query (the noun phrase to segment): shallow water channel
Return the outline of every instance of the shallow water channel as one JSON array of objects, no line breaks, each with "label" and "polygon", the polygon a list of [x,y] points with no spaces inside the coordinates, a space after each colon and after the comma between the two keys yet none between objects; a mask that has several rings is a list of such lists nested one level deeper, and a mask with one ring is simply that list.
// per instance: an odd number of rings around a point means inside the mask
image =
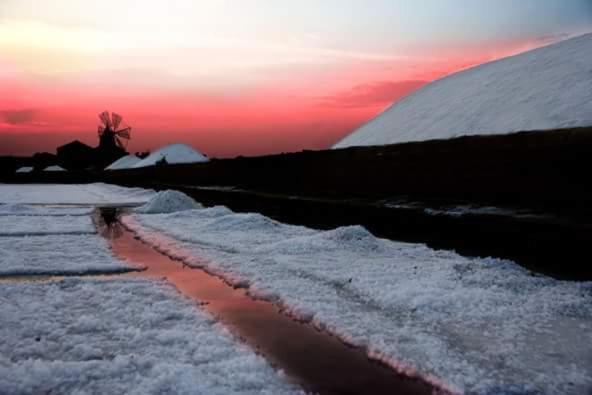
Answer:
[{"label": "shallow water channel", "polygon": [[399,374],[384,364],[369,359],[364,349],[349,346],[330,334],[318,330],[311,325],[294,320],[270,302],[251,299],[243,289],[235,289],[222,280],[200,269],[191,268],[179,261],[172,259],[139,240],[119,222],[120,208],[105,208],[99,210],[95,219],[100,232],[109,240],[113,251],[116,256],[131,263],[146,267],[146,271],[124,274],[128,276],[156,279],[164,278],[177,287],[180,292],[196,300],[201,306],[212,314],[234,334],[267,359],[273,366],[284,371],[288,377],[309,392],[324,394],[429,394],[435,392],[434,388],[425,382]]}]

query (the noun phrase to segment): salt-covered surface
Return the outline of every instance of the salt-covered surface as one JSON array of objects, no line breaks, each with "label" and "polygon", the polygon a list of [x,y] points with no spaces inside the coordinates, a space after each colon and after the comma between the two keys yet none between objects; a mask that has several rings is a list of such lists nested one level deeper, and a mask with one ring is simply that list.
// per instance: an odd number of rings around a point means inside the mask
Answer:
[{"label": "salt-covered surface", "polygon": [[0,205],[0,213],[3,206],[8,206],[12,214],[0,215],[0,275],[63,274],[109,273],[127,271],[134,268],[114,258],[106,241],[97,233],[89,212],[84,215],[64,215],[59,211],[88,210],[88,208],[82,209],[34,207],[19,205]]},{"label": "salt-covered surface", "polygon": [[16,173],[29,173],[33,171],[33,167],[24,166],[19,168],[16,171]]},{"label": "salt-covered surface", "polygon": [[464,135],[508,134],[512,132],[557,129],[592,125],[592,74],[589,69],[592,62],[592,33],[525,53],[482,65],[447,77],[432,83],[394,104],[381,114],[336,144],[334,148],[354,146],[382,145],[406,142],[451,138]]},{"label": "salt-covered surface", "polygon": [[154,196],[145,204],[135,209],[136,213],[153,214],[177,212],[187,210],[203,208],[202,206],[190,197],[181,192],[173,190],[167,190],[159,192]]},{"label": "salt-covered surface", "polygon": [[0,184],[0,203],[37,204],[81,204],[98,205],[121,204],[143,204],[155,194],[155,191],[138,188],[126,188],[108,184],[98,183],[92,184]]},{"label": "salt-covered surface", "polygon": [[143,239],[194,266],[201,266],[235,284],[248,287],[251,293],[283,304],[288,311],[334,333],[353,344],[366,346],[370,354],[408,372],[418,374],[448,387],[482,394],[505,393],[582,394],[592,391],[592,284],[563,282],[533,275],[511,262],[494,259],[469,259],[448,251],[435,251],[423,245],[394,242],[375,238],[362,227],[356,226],[320,231],[282,224],[257,214],[235,214],[224,206],[178,213],[135,216],[123,220]]},{"label": "salt-covered surface", "polygon": [[182,144],[172,144],[163,147],[151,153],[149,156],[132,166],[134,168],[139,168],[153,166],[164,159],[167,164],[196,163],[203,162],[207,162],[209,159],[205,156],[188,145]]},{"label": "salt-covered surface", "polygon": [[115,170],[128,169],[132,167],[134,165],[141,161],[141,159],[135,155],[127,155],[117,160],[107,167],[106,168],[105,170]]},{"label": "salt-covered surface", "polygon": [[60,234],[95,234],[96,230],[93,224],[90,216],[83,216],[79,215],[73,216],[46,216],[0,215],[0,236],[10,235],[14,236],[19,235],[37,235]]},{"label": "salt-covered surface", "polygon": [[102,273],[114,273],[128,271],[132,269],[141,269],[137,267],[132,267],[114,258],[109,249],[105,240],[98,235],[73,235],[55,234],[46,236],[0,237],[0,275],[6,276],[25,275],[50,275]]},{"label": "salt-covered surface", "polygon": [[234,340],[225,329],[168,285],[142,280],[89,280],[70,279],[62,281],[27,283],[2,283],[0,289],[0,392],[8,394],[91,393],[120,394],[283,394],[294,393],[298,390],[290,385],[261,358]]},{"label": "salt-covered surface", "polygon": [[29,216],[89,216],[95,208],[87,207],[41,207],[15,203],[1,204],[0,202],[0,216],[8,215]]},{"label": "salt-covered surface", "polygon": [[52,165],[54,166],[49,166],[44,169],[43,170],[43,171],[48,172],[63,172],[67,171],[66,169],[62,168],[63,167],[56,165]]}]

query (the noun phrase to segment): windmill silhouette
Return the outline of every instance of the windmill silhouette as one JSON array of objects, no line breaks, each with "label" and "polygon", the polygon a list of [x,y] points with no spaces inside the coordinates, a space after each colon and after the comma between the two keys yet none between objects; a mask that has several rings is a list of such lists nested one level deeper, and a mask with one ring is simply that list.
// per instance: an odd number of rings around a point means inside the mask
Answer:
[{"label": "windmill silhouette", "polygon": [[118,114],[114,112],[110,114],[107,110],[99,114],[99,116],[101,123],[98,127],[98,135],[100,140],[99,145],[99,149],[110,151],[118,150],[116,148],[126,151],[128,141],[131,139],[131,127],[122,123],[122,117]]},{"label": "windmill silhouette", "polygon": [[104,111],[98,115],[101,122],[98,127],[99,146],[93,148],[77,140],[57,147],[57,153],[58,161],[61,166],[70,170],[104,169],[108,165],[128,154],[126,149],[131,137],[131,126],[124,123],[121,115]]}]

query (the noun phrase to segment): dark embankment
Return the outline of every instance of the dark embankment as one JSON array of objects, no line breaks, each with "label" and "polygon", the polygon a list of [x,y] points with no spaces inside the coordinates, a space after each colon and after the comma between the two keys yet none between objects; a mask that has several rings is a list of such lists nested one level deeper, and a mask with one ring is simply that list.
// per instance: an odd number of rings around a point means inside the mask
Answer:
[{"label": "dark embankment", "polygon": [[[557,131],[525,132],[502,136],[477,136],[429,142],[296,153],[249,158],[216,160],[203,164],[165,166],[103,173],[90,176],[61,174],[21,177],[21,181],[79,182],[97,180],[131,186],[180,189],[206,204],[224,204],[237,211],[257,211],[282,221],[321,228],[361,223],[378,236],[413,242],[424,242],[436,248],[454,249],[466,255],[493,256],[512,259],[535,271],[566,279],[592,279],[589,247],[592,243],[592,183],[589,175],[592,159],[592,127]],[[441,213],[451,207],[468,204],[475,206],[492,206],[509,208],[514,211],[487,213],[476,211],[455,215]]]},{"label": "dark embankment", "polygon": [[155,167],[151,169],[122,171],[110,175],[109,179],[116,180],[142,179],[171,184],[232,186],[245,189],[303,196],[348,197],[377,198],[406,195],[415,199],[464,200],[494,204],[563,209],[575,207],[588,209],[592,194],[589,169],[592,162],[592,127],[559,131],[518,133],[513,135],[464,137],[450,140],[403,144],[379,147],[363,147],[338,150],[315,151],[248,158],[214,160],[207,164],[181,165],[170,167]]}]

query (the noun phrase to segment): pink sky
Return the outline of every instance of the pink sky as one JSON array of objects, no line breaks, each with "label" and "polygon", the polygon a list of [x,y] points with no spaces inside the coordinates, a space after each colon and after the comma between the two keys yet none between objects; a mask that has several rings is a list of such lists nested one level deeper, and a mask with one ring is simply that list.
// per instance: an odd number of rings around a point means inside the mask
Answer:
[{"label": "pink sky", "polygon": [[[267,18],[274,12],[280,20],[283,11],[265,0],[250,0],[242,4],[258,3],[261,7],[236,10],[236,3],[176,1],[170,9],[162,10],[149,1],[127,11],[133,18],[129,24],[102,23],[117,9],[119,18],[126,20],[126,8],[119,3],[96,5],[89,11],[73,0],[58,0],[42,12],[25,1],[7,0],[0,26],[0,154],[26,155],[39,151],[53,152],[56,146],[75,138],[96,145],[97,114],[104,110],[117,111],[133,128],[130,151],[153,149],[165,143],[184,142],[211,156],[221,157],[326,148],[397,100],[435,79],[470,66],[523,51],[561,38],[556,29],[544,36],[539,28],[523,34],[490,34],[475,40],[452,36],[439,39],[453,27],[431,26],[433,37],[426,37],[420,21],[406,32],[384,32],[384,41],[372,24],[358,32],[357,15],[333,15],[333,26],[320,22],[316,25],[310,19],[320,13],[334,13],[339,9],[328,7],[293,8],[283,23],[270,23]],[[365,13],[362,3],[352,0],[350,5]],[[390,2],[378,2],[390,12]],[[359,15],[361,21],[383,14],[370,16]],[[267,14],[261,10],[264,5],[270,8]]]}]

